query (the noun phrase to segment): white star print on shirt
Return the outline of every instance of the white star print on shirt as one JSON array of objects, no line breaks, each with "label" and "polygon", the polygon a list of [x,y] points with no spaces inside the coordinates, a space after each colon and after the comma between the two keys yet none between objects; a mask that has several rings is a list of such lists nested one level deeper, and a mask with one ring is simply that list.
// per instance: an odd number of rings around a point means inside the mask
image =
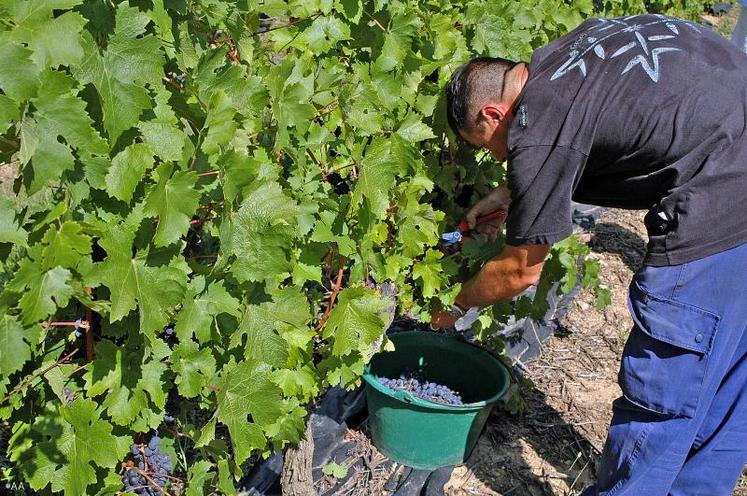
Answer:
[{"label": "white star print on shirt", "polygon": [[[656,20],[643,23],[628,23],[638,16],[630,16],[623,18],[600,19],[598,24],[579,37],[569,51],[568,58],[549,79],[556,80],[577,68],[585,78],[587,74],[586,54],[592,54],[603,61],[608,59],[607,53],[613,52],[609,59],[617,58],[636,48],[640,50],[625,66],[620,74],[626,74],[638,64],[653,82],[658,82],[661,75],[660,55],[681,50],[675,46],[671,46],[679,34],[678,24],[684,25],[691,29],[700,30],[697,26],[687,21],[661,17]],[[632,34],[634,39],[621,45],[619,41],[624,41]],[[655,46],[665,41],[669,46]]]}]

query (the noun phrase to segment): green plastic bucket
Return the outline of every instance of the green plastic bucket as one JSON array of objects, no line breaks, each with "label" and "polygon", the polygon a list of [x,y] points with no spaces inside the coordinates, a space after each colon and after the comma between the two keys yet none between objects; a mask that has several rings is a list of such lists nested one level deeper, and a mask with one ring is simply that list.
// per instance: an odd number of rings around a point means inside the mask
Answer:
[{"label": "green plastic bucket", "polygon": [[[396,462],[419,469],[434,469],[463,462],[470,454],[493,407],[506,392],[510,383],[508,370],[499,360],[485,350],[455,338],[433,332],[414,331],[396,333],[389,336],[395,347],[395,351],[376,354],[365,368],[364,376],[369,413],[369,424],[373,444],[385,455]],[[422,368],[428,379],[447,386],[460,393],[465,404],[458,406],[444,405],[422,400],[404,391],[395,391],[379,383],[377,377],[397,378],[405,368]]]}]

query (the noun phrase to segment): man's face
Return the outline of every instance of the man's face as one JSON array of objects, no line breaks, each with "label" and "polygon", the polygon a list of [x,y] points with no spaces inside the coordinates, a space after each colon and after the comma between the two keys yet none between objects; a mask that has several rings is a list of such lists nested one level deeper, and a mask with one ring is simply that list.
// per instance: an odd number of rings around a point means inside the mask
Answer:
[{"label": "man's face", "polygon": [[507,140],[510,117],[509,113],[503,108],[491,105],[481,109],[476,125],[470,130],[461,129],[460,134],[462,138],[476,148],[484,148],[490,151],[499,163],[503,161],[507,158]]}]

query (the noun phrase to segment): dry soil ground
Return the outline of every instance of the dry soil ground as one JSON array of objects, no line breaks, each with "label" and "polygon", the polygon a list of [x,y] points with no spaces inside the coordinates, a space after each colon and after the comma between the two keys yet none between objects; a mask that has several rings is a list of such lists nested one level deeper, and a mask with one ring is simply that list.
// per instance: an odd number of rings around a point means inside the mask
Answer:
[{"label": "dry soil ground", "polygon": [[[457,467],[447,488],[448,496],[476,495],[523,496],[575,496],[593,479],[595,463],[603,446],[611,413],[610,403],[621,394],[616,379],[621,352],[632,323],[626,305],[627,287],[644,254],[646,234],[642,221],[643,211],[609,210],[603,214],[591,232],[584,235],[593,249],[592,256],[600,261],[602,282],[612,290],[612,304],[600,312],[593,305],[593,296],[588,292],[582,292],[574,302],[558,333],[547,341],[540,357],[527,365],[528,375],[535,384],[534,390],[526,394],[527,410],[519,415],[496,412],[492,417],[474,452],[465,465]],[[747,473],[734,492],[734,496],[747,496]]]}]

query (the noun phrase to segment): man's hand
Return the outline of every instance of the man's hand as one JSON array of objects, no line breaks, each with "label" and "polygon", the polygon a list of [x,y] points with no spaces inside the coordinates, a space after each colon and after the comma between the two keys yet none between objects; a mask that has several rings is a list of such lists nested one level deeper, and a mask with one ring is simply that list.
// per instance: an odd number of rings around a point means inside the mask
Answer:
[{"label": "man's hand", "polygon": [[455,317],[449,313],[441,310],[434,309],[431,313],[431,327],[435,329],[442,329],[447,328],[453,326],[457,319],[457,317]]},{"label": "man's hand", "polygon": [[510,192],[506,185],[501,185],[496,188],[478,202],[470,209],[465,218],[467,220],[470,230],[474,230],[479,233],[485,234],[490,241],[495,241],[500,231],[500,227],[503,221],[502,219],[495,219],[476,225],[477,218],[491,213],[499,209],[508,209],[510,202]]}]

